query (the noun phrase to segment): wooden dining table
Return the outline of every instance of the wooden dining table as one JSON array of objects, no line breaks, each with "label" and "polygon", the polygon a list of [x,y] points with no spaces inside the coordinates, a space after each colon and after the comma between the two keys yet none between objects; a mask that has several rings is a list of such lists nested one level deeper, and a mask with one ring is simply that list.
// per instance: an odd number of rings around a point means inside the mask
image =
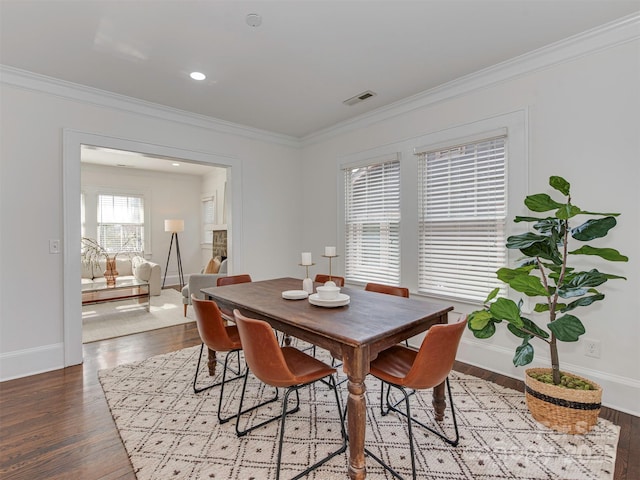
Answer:
[{"label": "wooden dining table", "polygon": [[[369,372],[370,362],[376,358],[379,352],[426,330],[434,324],[447,323],[448,312],[454,307],[419,299],[398,297],[343,286],[341,293],[350,296],[348,305],[330,308],[311,304],[308,300],[287,300],[282,297],[282,292],[301,289],[303,280],[292,278],[279,278],[268,280],[202,289],[206,297],[215,301],[221,309],[231,310],[237,309],[246,316],[267,321],[274,329],[327,350],[337,359],[342,359],[344,371],[348,378],[347,427],[349,438],[349,457],[348,476],[352,479],[364,479],[366,475],[365,452],[366,414],[365,379]],[[436,421],[444,418],[445,402],[444,383],[433,389],[433,404]]]}]

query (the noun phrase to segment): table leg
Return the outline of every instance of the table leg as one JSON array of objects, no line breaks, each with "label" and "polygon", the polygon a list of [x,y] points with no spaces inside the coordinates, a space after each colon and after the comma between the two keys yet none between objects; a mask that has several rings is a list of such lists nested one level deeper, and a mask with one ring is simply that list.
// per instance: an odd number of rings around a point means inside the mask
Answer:
[{"label": "table leg", "polygon": [[366,387],[364,381],[368,372],[369,364],[368,350],[357,350],[343,356],[343,368],[348,377],[347,422],[347,427],[349,439],[349,458],[348,475],[350,479],[363,480],[366,476],[366,469],[364,448],[366,427],[366,399],[365,395]]},{"label": "table leg", "polygon": [[209,375],[211,376],[215,376],[216,364],[217,363],[216,358],[216,351],[212,350],[213,349],[208,349],[208,365]]},{"label": "table leg", "polygon": [[436,421],[440,421],[444,420],[444,415],[446,407],[445,394],[445,382],[433,387],[432,400],[432,405],[434,408],[434,415]]}]

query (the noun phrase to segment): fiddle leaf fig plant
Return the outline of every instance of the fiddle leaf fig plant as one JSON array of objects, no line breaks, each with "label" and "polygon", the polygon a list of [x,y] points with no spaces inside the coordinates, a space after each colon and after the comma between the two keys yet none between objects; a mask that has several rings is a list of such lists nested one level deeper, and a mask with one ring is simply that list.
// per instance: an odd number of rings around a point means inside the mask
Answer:
[{"label": "fiddle leaf fig plant", "polygon": [[597,288],[609,280],[627,278],[597,270],[579,271],[569,263],[571,259],[581,255],[594,256],[606,261],[627,262],[628,258],[612,248],[599,248],[584,243],[573,249],[569,247],[570,241],[589,242],[605,237],[616,224],[617,213],[601,213],[584,210],[572,203],[569,182],[558,176],[550,176],[549,185],[565,197],[563,202],[554,200],[550,195],[543,193],[527,196],[524,201],[526,207],[534,213],[551,212],[548,216],[515,216],[514,223],[529,222],[535,231],[508,237],[506,247],[519,250],[524,256],[517,268],[500,268],[496,273],[498,278],[512,289],[529,297],[543,297],[535,304],[534,312],[544,314],[543,319],[535,321],[522,315],[523,300],[516,302],[508,298],[497,298],[500,289],[496,288],[487,297],[484,308],[469,315],[468,326],[476,338],[488,338],[494,335],[497,324],[505,322],[508,330],[521,340],[513,358],[513,365],[522,366],[530,364],[534,357],[534,349],[531,340],[536,339],[546,343],[550,350],[552,373],[552,383],[558,385],[562,382],[558,354],[558,342],[576,342],[585,332],[585,326],[575,314],[578,308],[588,306],[606,298]]}]

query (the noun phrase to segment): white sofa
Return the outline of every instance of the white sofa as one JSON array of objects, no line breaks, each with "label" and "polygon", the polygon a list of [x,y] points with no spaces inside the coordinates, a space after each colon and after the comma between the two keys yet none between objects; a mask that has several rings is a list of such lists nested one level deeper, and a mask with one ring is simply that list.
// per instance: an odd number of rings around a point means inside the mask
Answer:
[{"label": "white sofa", "polygon": [[[135,278],[149,283],[150,295],[157,296],[161,294],[161,269],[160,265],[149,261],[140,256],[134,256],[130,258],[125,255],[121,255],[116,258],[116,268],[118,272],[118,278]],[[104,276],[104,272],[106,265],[106,261],[102,258],[97,266],[81,262],[82,278],[82,285],[94,283],[106,283]]]}]

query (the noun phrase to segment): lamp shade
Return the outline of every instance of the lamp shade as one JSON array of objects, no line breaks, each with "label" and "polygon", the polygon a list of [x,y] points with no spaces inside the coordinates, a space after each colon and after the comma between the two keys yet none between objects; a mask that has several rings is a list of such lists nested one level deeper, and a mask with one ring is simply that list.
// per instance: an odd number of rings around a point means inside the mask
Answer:
[{"label": "lamp shade", "polygon": [[178,219],[168,219],[164,220],[164,228],[165,232],[183,232],[184,230],[184,220]]}]

